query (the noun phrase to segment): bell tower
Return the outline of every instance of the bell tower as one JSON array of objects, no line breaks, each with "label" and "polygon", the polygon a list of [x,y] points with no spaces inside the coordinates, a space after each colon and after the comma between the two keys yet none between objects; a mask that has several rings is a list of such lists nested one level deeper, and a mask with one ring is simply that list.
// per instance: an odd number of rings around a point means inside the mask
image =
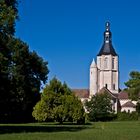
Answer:
[{"label": "bell tower", "polygon": [[[91,74],[90,75],[90,82],[93,81],[95,82],[91,83],[90,84],[90,88],[92,87],[93,83],[97,83],[97,86],[94,91],[93,89],[92,91],[100,92],[98,91],[104,87],[105,87],[113,93],[117,94],[118,92],[119,94],[119,58],[114,48],[113,49],[112,40],[112,34],[110,30],[110,23],[108,22],[106,22],[105,27],[104,37],[103,44],[97,56],[97,61],[95,62],[97,66],[97,70],[96,74],[92,74],[92,75],[96,77],[91,77]],[[91,94],[95,94],[97,93],[93,93]],[[95,80],[97,81],[94,81]],[[95,87],[95,84],[94,85]]]}]

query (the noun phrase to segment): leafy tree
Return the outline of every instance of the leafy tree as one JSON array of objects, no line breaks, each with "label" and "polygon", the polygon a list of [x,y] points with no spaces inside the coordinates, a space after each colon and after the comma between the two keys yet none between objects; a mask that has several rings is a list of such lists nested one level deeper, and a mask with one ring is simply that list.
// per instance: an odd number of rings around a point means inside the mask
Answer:
[{"label": "leafy tree", "polygon": [[15,32],[15,21],[17,18],[17,1],[15,0],[1,0],[0,3],[0,98],[0,120],[4,121],[6,118],[6,113],[9,112],[10,108],[9,102],[10,98],[10,76],[9,78],[10,73],[11,57],[12,53],[11,52],[11,47],[10,42],[12,41],[14,32]]},{"label": "leafy tree", "polygon": [[1,0],[0,3],[0,33],[2,33],[8,35],[13,35],[15,31],[15,22],[18,17],[17,2],[17,0]]},{"label": "leafy tree", "polygon": [[54,110],[54,114],[55,120],[61,123],[65,121],[68,121],[80,123],[84,123],[84,110],[83,105],[82,105],[80,100],[73,94],[69,95],[61,95],[59,98],[59,103],[61,103],[52,110]]},{"label": "leafy tree", "polygon": [[48,70],[47,65],[48,63],[43,60],[37,53],[33,51],[33,52],[30,51],[28,45],[19,39],[16,39],[14,35],[15,31],[15,23],[17,18],[18,20],[17,0],[1,0],[0,3],[0,98],[0,121],[30,121],[32,118],[32,111],[33,107],[40,98],[39,91],[40,93],[40,88],[42,83],[45,84],[47,79]]},{"label": "leafy tree", "polygon": [[134,100],[138,100],[139,99],[140,87],[140,72],[136,71],[132,71],[130,74],[130,78],[125,84],[127,87],[126,91],[127,89],[129,96],[130,99]]},{"label": "leafy tree", "polygon": [[93,96],[92,96],[91,100],[86,102],[85,104],[86,108],[89,113],[88,116],[89,114],[89,118],[91,121],[106,120],[107,120],[110,114],[113,113],[112,109],[111,100],[110,96],[106,93],[100,93],[102,94],[97,94]]},{"label": "leafy tree", "polygon": [[10,98],[14,101],[12,103],[16,104],[17,108],[13,108],[11,113],[16,114],[15,112],[17,112],[21,115],[16,116],[18,117],[20,116],[22,120],[28,120],[28,121],[32,119],[32,110],[34,106],[39,99],[40,88],[42,83],[45,84],[47,79],[48,70],[47,65],[49,63],[42,61],[44,60],[35,53],[37,52],[30,52],[28,47],[26,43],[25,43],[20,40],[16,39],[11,43],[13,43],[12,56],[12,62],[10,70],[11,88],[10,92],[12,97]]},{"label": "leafy tree", "polygon": [[[54,78],[50,81],[49,85],[47,85],[43,91],[41,99],[36,105],[34,108],[33,113],[32,113],[34,118],[39,121],[41,121],[54,120],[59,122],[62,123],[65,121],[68,121],[77,122],[82,119],[84,119],[84,109],[81,102],[72,92],[68,87],[66,83],[63,84],[55,78]],[[45,109],[42,109],[43,108]]]},{"label": "leafy tree", "polygon": [[9,45],[13,47],[11,48],[10,49],[10,55],[8,61],[5,57],[1,57],[1,61],[3,59],[5,60],[0,63],[1,68],[0,75],[0,80],[3,80],[0,86],[1,93],[0,91],[1,96],[0,103],[1,109],[0,107],[1,115],[1,120],[18,121],[30,121],[32,118],[32,110],[34,106],[39,99],[40,88],[42,83],[45,84],[47,79],[48,70],[47,65],[49,63],[42,61],[44,60],[35,53],[37,52],[30,52],[28,47],[27,44],[18,39],[13,38],[13,39],[9,41],[7,46]]}]

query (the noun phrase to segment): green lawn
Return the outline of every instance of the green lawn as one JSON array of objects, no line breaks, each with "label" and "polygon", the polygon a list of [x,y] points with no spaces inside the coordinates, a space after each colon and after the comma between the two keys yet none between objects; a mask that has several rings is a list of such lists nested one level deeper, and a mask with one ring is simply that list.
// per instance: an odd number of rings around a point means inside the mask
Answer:
[{"label": "green lawn", "polygon": [[102,122],[94,123],[87,125],[58,125],[42,123],[40,124],[37,123],[33,124],[4,124],[0,124],[0,140],[140,140],[140,121],[137,121],[133,122]]}]

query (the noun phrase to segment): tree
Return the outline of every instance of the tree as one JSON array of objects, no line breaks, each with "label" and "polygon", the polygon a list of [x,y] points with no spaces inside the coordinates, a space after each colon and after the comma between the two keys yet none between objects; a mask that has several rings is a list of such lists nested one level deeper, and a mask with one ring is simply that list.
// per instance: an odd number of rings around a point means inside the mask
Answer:
[{"label": "tree", "polygon": [[17,1],[15,0],[1,0],[0,3],[0,98],[0,120],[4,121],[5,120],[7,115],[6,113],[9,112],[10,108],[9,102],[10,96],[10,80],[9,76],[10,74],[11,56],[12,55],[11,51],[11,47],[10,42],[12,41],[15,30],[15,22],[17,18]]},{"label": "tree", "polygon": [[32,115],[33,113],[33,116],[36,120],[41,121],[54,120],[59,122],[62,123],[65,121],[79,122],[80,120],[84,119],[84,110],[83,106],[81,102],[72,92],[68,87],[66,83],[62,84],[60,81],[55,78],[53,78],[50,82],[44,89],[42,94],[41,99],[35,106]]},{"label": "tree", "polygon": [[36,52],[32,52],[29,50],[29,46],[21,40],[20,39],[16,39],[14,35],[15,31],[15,23],[17,18],[18,20],[17,0],[1,0],[0,3],[0,98],[0,121],[30,121],[32,118],[32,113],[33,107],[40,98],[40,89],[41,85],[46,83],[48,77],[47,76],[49,71],[48,70],[47,65],[48,63],[43,60]]},{"label": "tree", "polygon": [[6,58],[7,65],[3,64],[3,60],[1,63],[1,73],[0,77],[3,82],[2,82],[0,90],[1,90],[1,102],[0,100],[1,107],[0,109],[2,113],[0,115],[2,116],[0,117],[3,122],[4,119],[8,121],[31,121],[32,119],[32,110],[37,101],[40,99],[40,89],[41,85],[46,83],[48,71],[47,65],[48,63],[44,61],[41,57],[38,56],[36,52],[30,52],[27,44],[18,39],[13,38],[13,39],[8,42],[11,47],[10,50],[10,55],[8,61]]},{"label": "tree", "polygon": [[15,31],[15,22],[18,17],[17,2],[16,0],[1,0],[0,3],[0,82],[1,80],[0,87],[0,93],[2,94],[7,93],[7,89],[6,86],[9,85],[9,81],[8,77],[9,73],[9,67],[11,59],[11,47],[9,43],[13,38],[13,35]]},{"label": "tree", "polygon": [[17,6],[18,3],[17,0],[1,0],[0,3],[0,33],[2,33],[8,35],[14,35],[15,31],[15,22],[18,17],[18,13]]},{"label": "tree", "polygon": [[62,123],[65,121],[67,121],[76,122],[80,124],[80,123],[84,123],[84,112],[85,112],[82,104],[80,100],[73,94],[69,95],[61,95],[59,98],[59,102],[60,104],[53,109],[54,111],[54,119],[59,122]]},{"label": "tree", "polygon": [[[28,121],[32,119],[32,110],[34,106],[39,99],[40,88],[42,83],[45,84],[47,79],[48,70],[47,65],[49,63],[42,61],[44,60],[35,53],[37,52],[30,52],[28,47],[27,44],[18,39],[16,39],[11,43],[13,43],[12,56],[12,62],[10,70],[11,88],[10,92],[12,96],[11,99],[14,101],[11,103],[17,106],[17,108],[11,109],[12,113],[12,115],[17,113],[14,112],[17,112],[21,115],[17,115],[18,118],[21,117],[21,120],[28,120]],[[17,117],[15,116],[14,116],[15,118]]]},{"label": "tree", "polygon": [[127,89],[129,96],[130,99],[135,100],[139,100],[140,86],[140,72],[136,71],[132,71],[130,74],[130,79],[126,82],[125,83],[125,84],[127,87],[126,91]]},{"label": "tree", "polygon": [[113,114],[111,102],[111,97],[106,93],[100,93],[102,94],[97,94],[92,96],[91,100],[86,102],[85,104],[86,108],[89,113],[88,116],[89,114],[89,118],[91,121],[95,121],[102,120],[100,121],[104,120],[108,120],[107,119],[112,112]]}]

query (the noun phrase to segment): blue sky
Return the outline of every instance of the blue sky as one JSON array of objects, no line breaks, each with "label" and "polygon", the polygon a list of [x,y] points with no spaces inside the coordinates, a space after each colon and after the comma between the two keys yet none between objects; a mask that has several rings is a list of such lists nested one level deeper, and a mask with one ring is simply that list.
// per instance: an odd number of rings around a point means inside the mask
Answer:
[{"label": "blue sky", "polygon": [[103,42],[103,33],[105,29],[105,22],[110,20],[112,35],[113,45],[116,51],[119,55],[120,73],[120,87],[124,89],[124,82],[128,80],[130,71],[135,70],[140,71],[140,4],[140,0],[38,0],[24,0],[19,3],[19,13],[20,19],[16,25],[16,36],[20,38],[24,41],[30,46],[30,50],[34,50],[47,61],[48,61],[49,65],[48,66],[50,71],[49,76],[49,80],[55,76],[63,82],[64,80],[72,88],[89,88],[89,67],[91,62],[93,58],[95,58],[101,47]]}]

